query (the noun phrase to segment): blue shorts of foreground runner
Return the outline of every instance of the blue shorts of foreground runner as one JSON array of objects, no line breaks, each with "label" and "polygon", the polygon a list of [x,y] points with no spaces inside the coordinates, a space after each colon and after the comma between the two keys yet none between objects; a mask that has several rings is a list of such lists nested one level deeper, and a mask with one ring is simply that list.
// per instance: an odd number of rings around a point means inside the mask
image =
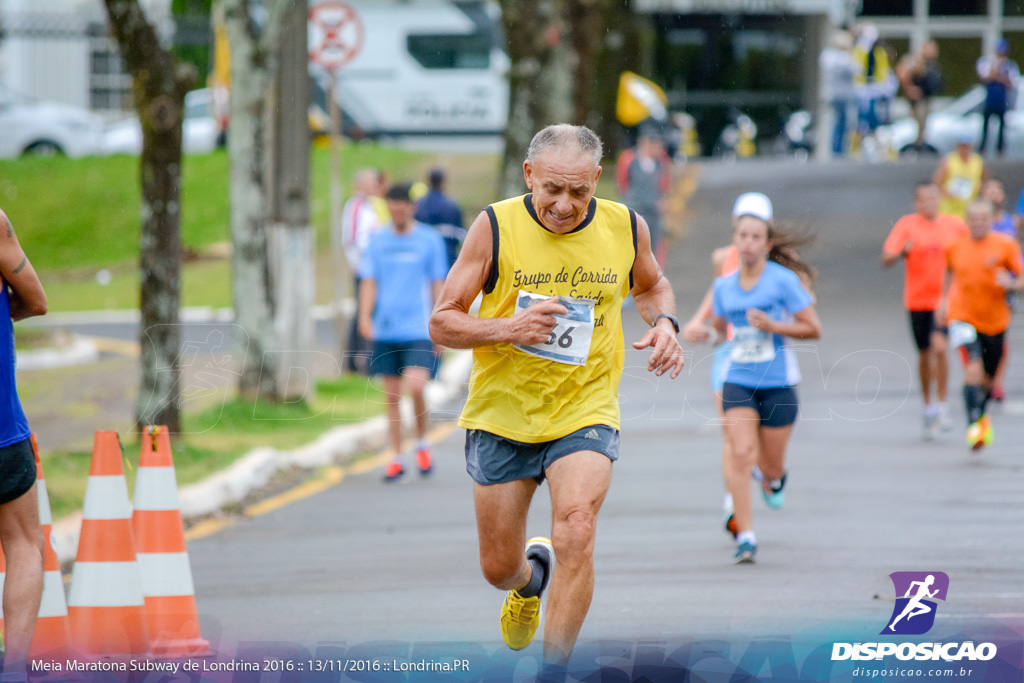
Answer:
[{"label": "blue shorts of foreground runner", "polygon": [[618,430],[606,425],[594,425],[583,428],[561,438],[539,443],[525,443],[505,438],[483,430],[467,430],[465,451],[468,473],[475,482],[483,486],[533,478],[539,484],[543,482],[546,469],[559,458],[581,451],[594,451],[603,454],[613,461],[618,459],[620,439]]},{"label": "blue shorts of foreground runner", "polygon": [[409,367],[421,367],[432,371],[439,359],[434,354],[432,341],[427,340],[399,342],[374,341],[373,350],[369,370],[369,375],[400,376],[402,370]]},{"label": "blue shorts of foreground runner", "polygon": [[799,404],[794,387],[779,387],[755,389],[727,382],[723,385],[722,404],[724,413],[736,408],[750,408],[758,412],[761,427],[785,427],[791,425],[796,421]]},{"label": "blue shorts of foreground runner", "polygon": [[25,440],[0,448],[0,504],[5,504],[19,498],[29,491],[37,478],[37,471],[33,449],[30,438]]}]

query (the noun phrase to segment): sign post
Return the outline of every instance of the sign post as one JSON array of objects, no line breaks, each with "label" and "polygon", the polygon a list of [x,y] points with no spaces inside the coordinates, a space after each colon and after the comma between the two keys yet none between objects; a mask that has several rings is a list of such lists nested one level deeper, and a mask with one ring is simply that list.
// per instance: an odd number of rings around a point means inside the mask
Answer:
[{"label": "sign post", "polygon": [[331,0],[312,6],[309,12],[309,33],[310,59],[329,74],[327,93],[330,122],[329,166],[330,170],[330,229],[334,287],[334,324],[339,353],[339,360],[344,370],[347,360],[350,319],[346,302],[353,296],[358,297],[358,292],[354,292],[354,274],[350,272],[348,261],[345,254],[341,215],[342,207],[342,148],[343,142],[340,107],[338,102],[337,83],[339,71],[356,57],[362,48],[364,35],[362,23],[354,9],[344,3]]}]

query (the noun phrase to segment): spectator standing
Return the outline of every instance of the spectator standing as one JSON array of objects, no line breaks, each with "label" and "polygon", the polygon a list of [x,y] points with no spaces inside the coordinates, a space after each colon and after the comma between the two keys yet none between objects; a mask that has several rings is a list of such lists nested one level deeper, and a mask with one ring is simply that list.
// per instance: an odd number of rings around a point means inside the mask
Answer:
[{"label": "spectator standing", "polygon": [[665,196],[670,186],[671,163],[665,149],[660,133],[652,127],[642,127],[638,132],[637,145],[621,152],[616,169],[616,177],[619,195],[623,203],[644,217],[650,229],[653,251],[660,265],[664,266],[666,246],[664,242],[662,219],[666,204]]},{"label": "spectator standing", "polygon": [[896,74],[912,109],[913,115],[918,125],[918,133],[914,144],[917,149],[923,148],[927,121],[930,110],[931,99],[941,91],[941,73],[938,61],[939,49],[936,40],[928,40],[917,54],[909,55],[899,62],[896,69]]},{"label": "spectator standing", "polygon": [[888,96],[891,90],[892,71],[887,50],[878,41],[878,29],[872,24],[866,24],[861,27],[853,52],[856,68],[854,80],[855,90],[858,103],[858,138],[865,151],[872,151],[865,143],[869,137],[874,141],[874,134],[877,129],[888,116],[887,107]]},{"label": "spectator standing", "polygon": [[425,438],[429,416],[424,392],[436,359],[428,328],[431,311],[447,275],[448,265],[443,241],[437,232],[414,219],[415,205],[411,197],[411,185],[402,183],[392,186],[385,195],[392,222],[372,235],[359,270],[361,279],[359,328],[363,337],[374,342],[369,374],[383,376],[389,426],[389,440],[396,458],[386,468],[385,481],[395,481],[405,473],[401,446],[402,430],[399,403],[404,388],[411,396],[414,408],[417,464],[421,474],[429,474],[432,469],[431,453]]},{"label": "spectator standing", "polygon": [[847,31],[837,31],[832,37],[829,47],[824,50],[819,59],[819,64],[823,74],[825,94],[833,113],[832,153],[836,156],[844,156],[846,151],[846,139],[849,128],[849,115],[855,100],[854,76],[858,68],[852,54],[853,39]]},{"label": "spectator standing", "polygon": [[366,373],[367,367],[366,359],[370,352],[370,343],[360,335],[358,328],[360,297],[359,291],[361,281],[359,275],[361,261],[372,234],[376,232],[384,222],[375,208],[373,199],[379,190],[380,173],[375,169],[366,168],[356,171],[353,180],[353,193],[343,208],[341,229],[342,233],[342,242],[354,281],[354,289],[356,301],[356,312],[349,332],[347,368],[350,372]]},{"label": "spectator standing", "polygon": [[430,171],[428,178],[429,190],[418,202],[415,216],[415,220],[435,228],[444,240],[449,268],[454,264],[466,235],[461,211],[456,202],[445,193],[447,182],[445,172],[440,168],[435,168]]},{"label": "spectator standing", "polygon": [[1009,44],[1007,40],[1002,39],[997,42],[995,57],[983,57],[977,61],[977,73],[986,89],[986,95],[981,136],[978,151],[984,155],[987,145],[990,118],[995,117],[998,123],[998,130],[996,144],[996,151],[999,156],[1003,156],[1005,149],[1004,129],[1006,112],[1013,107],[1020,76],[1018,64],[1008,58]]}]

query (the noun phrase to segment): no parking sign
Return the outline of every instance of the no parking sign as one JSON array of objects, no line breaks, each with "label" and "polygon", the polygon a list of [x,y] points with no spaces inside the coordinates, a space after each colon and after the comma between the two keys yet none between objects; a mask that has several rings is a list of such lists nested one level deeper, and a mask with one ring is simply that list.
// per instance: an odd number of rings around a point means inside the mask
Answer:
[{"label": "no parking sign", "polygon": [[310,48],[310,59],[328,71],[336,71],[353,60],[362,49],[364,40],[364,29],[362,21],[356,11],[345,3],[331,0],[314,6],[309,10],[308,41]]}]

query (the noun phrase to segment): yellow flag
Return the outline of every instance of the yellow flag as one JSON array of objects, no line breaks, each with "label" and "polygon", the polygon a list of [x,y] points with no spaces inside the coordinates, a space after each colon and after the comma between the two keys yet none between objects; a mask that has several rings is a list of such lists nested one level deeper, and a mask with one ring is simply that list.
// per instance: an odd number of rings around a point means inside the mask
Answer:
[{"label": "yellow flag", "polygon": [[653,118],[657,120],[664,120],[666,116],[667,95],[658,85],[631,72],[625,70],[620,77],[616,107],[616,116],[620,123],[627,126],[633,126],[648,118]]}]

